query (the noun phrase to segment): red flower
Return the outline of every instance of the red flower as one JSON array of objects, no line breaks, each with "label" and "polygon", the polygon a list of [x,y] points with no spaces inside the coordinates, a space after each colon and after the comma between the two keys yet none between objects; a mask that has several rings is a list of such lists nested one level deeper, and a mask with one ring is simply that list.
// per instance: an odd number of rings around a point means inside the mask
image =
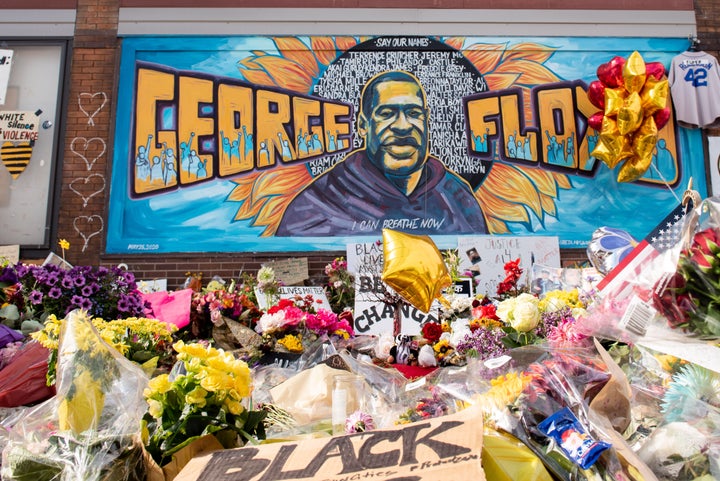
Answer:
[{"label": "red flower", "polygon": [[488,304],[486,305],[480,305],[472,310],[472,314],[474,318],[479,319],[486,319],[499,320],[496,313],[496,306],[493,304]]},{"label": "red flower", "polygon": [[422,328],[422,336],[426,339],[431,343],[437,342],[440,338],[443,332],[442,326],[438,323],[433,322],[429,322],[424,324]]},{"label": "red flower", "polygon": [[695,234],[693,240],[693,247],[699,249],[702,253],[711,255],[720,252],[720,246],[717,244],[720,240],[717,233],[712,227]]}]

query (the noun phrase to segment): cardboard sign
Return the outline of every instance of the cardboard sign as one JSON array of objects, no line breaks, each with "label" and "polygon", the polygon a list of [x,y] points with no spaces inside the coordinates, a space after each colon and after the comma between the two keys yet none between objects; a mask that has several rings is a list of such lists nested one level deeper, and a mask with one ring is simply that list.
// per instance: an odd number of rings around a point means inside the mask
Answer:
[{"label": "cardboard sign", "polygon": [[559,242],[557,237],[541,236],[514,237],[506,236],[465,236],[458,238],[458,251],[461,259],[460,270],[471,272],[475,280],[477,293],[492,296],[496,295],[498,283],[505,278],[504,266],[506,262],[520,258],[520,265],[524,272],[524,276],[520,281],[520,285],[528,285],[531,281],[532,277],[531,269],[533,264],[537,263],[560,268]]},{"label": "cardboard sign", "polygon": [[481,464],[483,423],[482,412],[478,405],[455,414],[399,426],[395,429],[378,430],[349,435],[270,444],[218,451],[192,459],[178,475],[175,481],[188,481],[210,479],[217,481],[256,481],[287,480],[308,481],[312,480],[343,481],[367,479],[391,481],[432,481],[465,480],[482,481],[486,480]]},{"label": "cardboard sign", "polygon": [[289,259],[266,262],[263,266],[272,268],[275,273],[275,277],[286,285],[302,284],[303,281],[309,277],[308,263],[307,258],[293,258]]},{"label": "cardboard sign", "polygon": [[18,245],[8,245],[6,246],[0,246],[0,263],[5,261],[11,264],[16,264],[19,262],[20,246]]},{"label": "cardboard sign", "polygon": [[[394,311],[392,306],[382,302],[382,291],[395,292],[381,280],[384,262],[383,244],[371,243],[363,244],[347,244],[347,256],[348,270],[355,276],[355,284],[354,329],[357,334],[369,334],[380,335],[384,333],[393,331]],[[416,335],[420,334],[422,325],[427,322],[437,322],[439,312],[434,306],[429,312],[424,312],[412,306],[406,304],[401,307],[401,334]]]}]

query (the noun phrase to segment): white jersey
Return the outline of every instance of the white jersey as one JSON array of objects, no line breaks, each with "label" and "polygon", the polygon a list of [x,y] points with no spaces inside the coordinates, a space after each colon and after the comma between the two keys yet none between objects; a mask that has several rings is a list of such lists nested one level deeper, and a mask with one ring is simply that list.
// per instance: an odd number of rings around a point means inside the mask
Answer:
[{"label": "white jersey", "polygon": [[717,58],[703,51],[687,51],[681,53],[673,58],[668,76],[668,81],[678,123],[686,127],[702,128],[720,125],[720,74]]}]

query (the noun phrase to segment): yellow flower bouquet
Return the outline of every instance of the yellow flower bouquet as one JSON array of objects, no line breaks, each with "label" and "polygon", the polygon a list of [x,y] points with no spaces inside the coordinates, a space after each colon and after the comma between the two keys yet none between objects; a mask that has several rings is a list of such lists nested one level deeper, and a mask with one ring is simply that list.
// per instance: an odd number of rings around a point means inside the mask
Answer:
[{"label": "yellow flower bouquet", "polygon": [[169,374],[163,374],[153,378],[144,393],[149,406],[148,411],[143,420],[143,433],[146,449],[161,467],[172,459],[172,455],[195,440],[207,434],[214,434],[225,448],[237,447],[247,441],[254,442],[265,437],[263,421],[266,412],[249,410],[245,405],[252,391],[252,381],[249,366],[243,361],[235,358],[233,354],[201,343],[187,343],[179,341],[172,346],[177,353],[177,362]]},{"label": "yellow flower bouquet", "polygon": [[46,479],[81,479],[90,481],[139,480],[144,479],[143,453],[140,432],[142,418],[147,409],[142,395],[149,379],[136,364],[129,361],[102,339],[86,311],[74,310],[67,315],[58,333],[56,396],[24,412],[8,433],[8,443],[3,452],[1,479],[41,480]]}]

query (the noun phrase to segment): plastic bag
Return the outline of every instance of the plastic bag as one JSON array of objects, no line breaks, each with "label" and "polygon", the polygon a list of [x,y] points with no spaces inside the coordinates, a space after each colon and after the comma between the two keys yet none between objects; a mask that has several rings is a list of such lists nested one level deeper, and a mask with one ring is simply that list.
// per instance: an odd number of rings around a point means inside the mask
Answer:
[{"label": "plastic bag", "polygon": [[694,208],[679,206],[627,256],[626,260],[613,270],[599,285],[599,295],[577,323],[578,330],[588,335],[630,343],[638,343],[655,350],[674,355],[713,370],[720,370],[720,350],[706,339],[720,337],[720,221],[720,198],[708,198]]},{"label": "plastic bag", "polygon": [[[588,469],[583,469],[569,459],[556,443],[539,429],[539,424],[563,408],[569,408],[587,433],[599,441],[609,442],[608,438],[593,420],[596,413],[590,406],[609,389],[614,393],[621,392],[613,385],[613,376],[624,378],[622,373],[613,374],[595,348],[574,348],[552,349],[540,344],[510,350],[501,358],[468,364],[464,372],[461,367],[450,377],[446,374],[441,375],[438,388],[482,407],[485,412],[486,426],[509,433],[524,443],[543,463],[548,471],[557,479],[566,481],[597,478],[622,480],[629,479],[627,466],[618,455],[617,441],[623,450],[630,450],[620,439],[612,442],[613,447],[607,450],[598,462]],[[630,415],[614,413],[609,416],[613,418]],[[462,372],[467,379],[462,383]],[[634,464],[643,464],[634,458]],[[610,402],[619,400],[611,396]],[[603,426],[612,424],[603,417],[607,422]]]},{"label": "plastic bag", "polygon": [[53,480],[65,479],[90,480],[144,480],[143,448],[140,436],[140,421],[147,408],[142,394],[149,381],[141,369],[101,339],[86,313],[76,310],[66,316],[59,342],[56,396],[26,411],[9,432],[9,440],[2,454],[2,479]]},{"label": "plastic bag", "polygon": [[0,407],[15,407],[27,405],[46,400],[55,394],[55,386],[47,386],[47,376],[49,351],[38,342],[32,341],[25,344],[20,352],[14,358],[10,365],[0,371]]}]

